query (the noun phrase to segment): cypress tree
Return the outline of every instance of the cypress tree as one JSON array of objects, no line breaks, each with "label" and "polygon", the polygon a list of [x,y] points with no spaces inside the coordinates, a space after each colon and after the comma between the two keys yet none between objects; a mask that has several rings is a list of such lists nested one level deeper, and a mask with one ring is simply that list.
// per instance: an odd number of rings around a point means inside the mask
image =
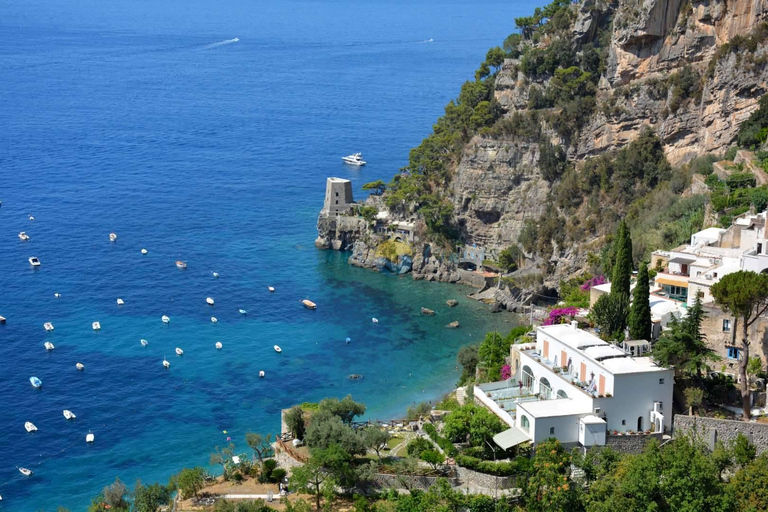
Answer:
[{"label": "cypress tree", "polygon": [[630,297],[630,278],[633,270],[632,247],[631,235],[625,221],[623,219],[619,225],[615,248],[616,246],[611,287],[611,293],[620,293]]},{"label": "cypress tree", "polygon": [[629,318],[629,327],[630,339],[639,339],[650,340],[651,332],[651,313],[649,301],[649,295],[650,291],[647,264],[643,261],[640,266],[636,285],[633,291],[633,301],[631,307]]}]

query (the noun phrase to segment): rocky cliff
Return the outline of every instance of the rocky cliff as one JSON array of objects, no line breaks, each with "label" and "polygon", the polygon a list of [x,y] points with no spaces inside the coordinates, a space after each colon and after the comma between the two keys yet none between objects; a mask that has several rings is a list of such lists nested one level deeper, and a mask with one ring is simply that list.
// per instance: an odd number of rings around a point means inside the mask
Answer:
[{"label": "rocky cliff", "polygon": [[[510,246],[524,247],[523,273],[542,272],[541,285],[555,288],[558,282],[586,270],[590,254],[597,253],[617,220],[661,186],[661,179],[632,182],[624,188],[637,189],[631,194],[617,195],[606,186],[586,188],[582,183],[598,174],[596,170],[582,171],[591,158],[615,154],[651,127],[671,166],[681,166],[704,153],[723,153],[735,142],[740,124],[757,108],[758,99],[768,90],[768,0],[703,1],[621,0],[614,2],[584,0],[575,4],[555,2],[545,10],[549,17],[539,16],[526,36],[505,44],[506,58],[493,75],[491,109],[496,105],[498,116],[484,127],[476,128],[451,163],[449,185],[442,187],[443,201],[449,203],[460,243],[482,245],[491,259]],[[425,267],[442,280],[454,280],[453,268],[446,258],[415,257],[412,264],[415,277],[423,277]],[[351,262],[371,261],[372,246],[358,237]],[[531,244],[521,239],[552,220],[545,243]],[[562,152],[564,162],[551,163],[553,156],[541,154],[548,146]],[[417,202],[407,213],[423,217]],[[675,170],[662,181],[676,180]],[[689,174],[686,194],[691,194]],[[415,252],[423,254],[423,242]]]}]

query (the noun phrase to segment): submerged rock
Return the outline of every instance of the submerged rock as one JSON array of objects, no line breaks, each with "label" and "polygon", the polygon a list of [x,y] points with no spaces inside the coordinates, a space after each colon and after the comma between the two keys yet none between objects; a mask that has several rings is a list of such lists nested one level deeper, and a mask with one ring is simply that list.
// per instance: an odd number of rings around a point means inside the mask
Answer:
[{"label": "submerged rock", "polygon": [[458,305],[458,301],[454,299],[450,299],[446,301],[446,304],[450,307],[454,307]]},{"label": "submerged rock", "polygon": [[460,324],[459,323],[458,321],[454,321],[446,325],[447,328],[449,328],[453,329],[458,328]]},{"label": "submerged rock", "polygon": [[428,308],[422,307],[421,309],[421,313],[424,315],[430,315],[430,316],[435,314],[435,311]]}]

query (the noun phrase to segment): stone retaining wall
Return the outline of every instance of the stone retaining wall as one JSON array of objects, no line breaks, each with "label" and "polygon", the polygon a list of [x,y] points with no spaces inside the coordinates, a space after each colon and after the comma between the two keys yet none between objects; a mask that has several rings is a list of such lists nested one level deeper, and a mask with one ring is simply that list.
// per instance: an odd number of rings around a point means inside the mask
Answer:
[{"label": "stone retaining wall", "polygon": [[467,484],[488,489],[506,489],[516,487],[517,479],[515,476],[501,476],[497,477],[493,475],[482,473],[459,466],[456,466],[457,474],[462,486]]},{"label": "stone retaining wall", "polygon": [[[408,488],[416,488],[425,490],[435,484],[440,477],[414,476],[407,477],[382,473],[378,473],[373,477],[374,485],[380,487],[397,489],[403,487],[403,481],[408,482]],[[450,477],[446,479],[453,486],[459,486],[459,481],[454,477]]]},{"label": "stone retaining wall", "polygon": [[630,454],[634,454],[642,452],[646,445],[654,438],[661,442],[662,435],[659,432],[654,434],[615,435],[611,434],[606,435],[606,446],[611,448],[621,453]]},{"label": "stone retaining wall", "polygon": [[674,418],[674,433],[679,434],[693,432],[702,437],[711,450],[717,441],[727,443],[735,439],[740,434],[744,434],[756,447],[759,454],[768,451],[768,424],[692,416],[677,414]]}]

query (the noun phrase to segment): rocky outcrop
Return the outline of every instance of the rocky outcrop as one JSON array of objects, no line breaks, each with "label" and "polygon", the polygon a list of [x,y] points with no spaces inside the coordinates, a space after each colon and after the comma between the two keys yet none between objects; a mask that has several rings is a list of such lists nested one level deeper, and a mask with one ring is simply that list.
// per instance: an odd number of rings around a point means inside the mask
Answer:
[{"label": "rocky outcrop", "polygon": [[318,236],[314,244],[319,248],[323,249],[346,250],[350,249],[355,242],[365,237],[368,231],[366,222],[364,219],[357,217],[321,214],[318,219],[317,227],[318,231]]}]

